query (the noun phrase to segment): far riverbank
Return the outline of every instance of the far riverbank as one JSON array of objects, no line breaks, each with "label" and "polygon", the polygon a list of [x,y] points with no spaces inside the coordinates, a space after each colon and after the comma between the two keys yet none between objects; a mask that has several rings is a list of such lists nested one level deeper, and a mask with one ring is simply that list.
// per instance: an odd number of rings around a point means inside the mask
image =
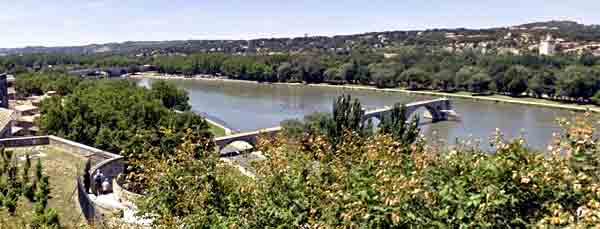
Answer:
[{"label": "far riverbank", "polygon": [[[372,86],[352,85],[333,85],[324,83],[320,84],[286,83],[278,82],[273,84],[292,86],[332,87],[333,88],[339,88],[355,90],[367,90],[385,92],[403,93],[408,94],[425,95],[443,97],[449,97],[474,100],[478,101],[499,102],[546,107],[569,110],[580,111],[589,111],[597,113],[600,113],[600,106],[590,105],[566,104],[555,101],[525,97],[521,98],[517,98],[501,95],[479,96],[474,96],[468,93],[462,92],[451,93],[432,91],[416,91],[397,88],[377,88]],[[163,75],[151,72],[147,72],[129,76],[132,78],[141,78],[162,79],[167,80],[171,79],[188,80],[223,81],[254,84],[260,84],[259,82],[253,81],[238,80],[212,76],[203,76],[186,77],[179,75]]]}]

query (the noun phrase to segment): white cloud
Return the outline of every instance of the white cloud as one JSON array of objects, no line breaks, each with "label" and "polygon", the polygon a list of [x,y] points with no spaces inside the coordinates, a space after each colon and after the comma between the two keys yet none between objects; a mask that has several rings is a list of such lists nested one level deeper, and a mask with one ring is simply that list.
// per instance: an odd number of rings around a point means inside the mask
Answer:
[{"label": "white cloud", "polygon": [[91,0],[87,2],[86,5],[89,8],[100,8],[104,7],[108,5],[108,1],[106,0]]}]

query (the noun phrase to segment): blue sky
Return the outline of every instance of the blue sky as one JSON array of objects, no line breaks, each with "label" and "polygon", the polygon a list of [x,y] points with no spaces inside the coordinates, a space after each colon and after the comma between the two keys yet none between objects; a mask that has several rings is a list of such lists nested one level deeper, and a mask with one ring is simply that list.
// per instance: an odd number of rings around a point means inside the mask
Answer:
[{"label": "blue sky", "polygon": [[443,27],[448,28],[462,27],[475,28],[501,26],[555,19],[566,19],[588,24],[600,24],[600,2],[596,0],[442,0],[347,0],[343,1],[321,0],[223,0],[219,1],[197,0],[81,0],[0,0],[0,47],[18,47],[39,45],[50,46],[77,45],[99,43],[146,40],[221,39],[246,39],[268,37],[281,37],[311,35],[324,35],[347,34],[378,31],[435,28]]}]

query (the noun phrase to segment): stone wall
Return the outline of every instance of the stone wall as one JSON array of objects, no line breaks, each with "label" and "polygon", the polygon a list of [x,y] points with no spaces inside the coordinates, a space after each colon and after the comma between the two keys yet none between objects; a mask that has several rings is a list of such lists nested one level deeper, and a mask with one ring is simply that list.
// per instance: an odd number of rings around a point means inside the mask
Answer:
[{"label": "stone wall", "polygon": [[[93,176],[97,171],[101,171],[103,173],[104,177],[108,178],[109,182],[109,183],[113,184],[113,182],[117,177],[120,174],[124,171],[124,158],[120,156],[113,158],[103,161],[99,163],[91,169],[90,174]],[[111,191],[113,190],[108,190]]]},{"label": "stone wall", "polygon": [[56,147],[67,152],[79,155],[90,158],[90,159],[94,165],[106,160],[114,158],[121,157],[119,155],[111,153],[92,147],[79,143],[58,137],[54,136],[46,136],[48,139],[48,144],[54,147]]},{"label": "stone wall", "polygon": [[123,188],[119,181],[119,179],[114,179],[113,182],[113,193],[118,200],[125,205],[129,207],[131,207],[135,206],[136,201],[143,197],[142,195],[131,192]]},{"label": "stone wall", "polygon": [[86,219],[90,224],[94,224],[94,222],[99,220],[102,216],[100,214],[96,214],[96,208],[93,202],[89,197],[81,181],[81,179],[77,179],[76,182],[77,182],[78,200],[80,208],[83,214]]},{"label": "stone wall", "polygon": [[49,144],[49,140],[48,136],[34,136],[32,137],[24,137],[12,138],[0,139],[0,147],[27,147],[32,146],[47,145]]}]

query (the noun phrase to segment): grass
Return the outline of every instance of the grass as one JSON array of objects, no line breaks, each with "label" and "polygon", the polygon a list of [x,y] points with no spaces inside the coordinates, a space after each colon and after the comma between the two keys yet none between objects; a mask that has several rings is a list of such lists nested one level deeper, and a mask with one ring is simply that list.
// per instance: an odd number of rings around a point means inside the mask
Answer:
[{"label": "grass", "polygon": [[210,128],[210,132],[216,137],[218,137],[225,136],[226,134],[224,129],[215,125],[211,124],[213,123],[208,123]]},{"label": "grass", "polygon": [[[41,157],[43,168],[43,173],[49,177],[50,181],[50,197],[48,207],[53,208],[58,212],[61,225],[66,228],[79,228],[86,227],[85,220],[81,213],[77,200],[76,184],[75,179],[79,172],[83,170],[86,158],[78,156],[47,146],[37,146],[39,147],[16,148],[12,149],[16,154],[17,158],[28,153],[31,154],[36,152],[40,152],[46,154],[46,156]],[[26,226],[31,220],[33,216],[33,203],[30,203],[25,197],[21,196],[18,202],[17,211],[15,216],[11,216],[5,208],[0,208],[0,229],[9,228],[26,228]],[[37,158],[32,161],[32,167],[30,171],[31,181],[33,179]],[[19,165],[23,162],[19,160]]]}]

